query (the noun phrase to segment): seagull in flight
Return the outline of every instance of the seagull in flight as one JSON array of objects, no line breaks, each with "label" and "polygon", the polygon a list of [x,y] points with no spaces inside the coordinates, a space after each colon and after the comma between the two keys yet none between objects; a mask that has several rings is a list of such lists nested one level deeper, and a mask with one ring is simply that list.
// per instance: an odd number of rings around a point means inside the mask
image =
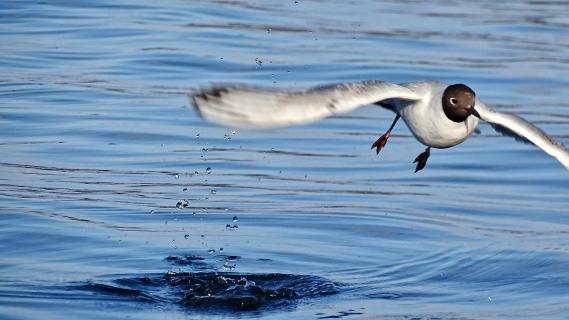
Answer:
[{"label": "seagull in flight", "polygon": [[498,132],[512,136],[518,140],[533,144],[558,160],[569,171],[569,152],[563,145],[529,122],[511,113],[495,112],[477,98],[475,92],[465,84],[455,84],[449,85],[439,82],[427,81],[398,84],[375,80],[361,82],[343,83],[317,87],[304,90],[293,91],[238,85],[215,86],[189,94],[190,101],[204,119],[222,125],[245,128],[271,128],[310,123],[329,116],[346,113],[366,105],[375,104],[395,112],[395,118],[388,130],[379,137],[371,146],[378,154],[385,146],[396,123],[402,119],[418,141],[426,146],[425,150],[414,159],[416,173],[426,166],[431,148],[444,149],[460,144],[468,138],[476,128],[480,120],[487,122]]}]

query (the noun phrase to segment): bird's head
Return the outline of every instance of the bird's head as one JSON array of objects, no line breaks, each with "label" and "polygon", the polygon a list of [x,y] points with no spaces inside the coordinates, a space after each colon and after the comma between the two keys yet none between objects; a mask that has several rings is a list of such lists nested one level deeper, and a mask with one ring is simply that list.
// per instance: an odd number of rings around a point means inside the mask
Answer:
[{"label": "bird's head", "polygon": [[443,93],[442,98],[442,104],[444,112],[448,119],[455,122],[462,122],[466,120],[468,116],[473,115],[480,118],[478,112],[474,109],[476,97],[474,90],[463,84],[454,84],[447,87]]}]

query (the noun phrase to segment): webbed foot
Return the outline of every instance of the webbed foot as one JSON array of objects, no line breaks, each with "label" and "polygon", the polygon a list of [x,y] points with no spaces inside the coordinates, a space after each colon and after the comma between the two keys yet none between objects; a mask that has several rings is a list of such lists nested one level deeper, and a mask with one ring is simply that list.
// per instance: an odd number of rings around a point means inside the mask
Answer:
[{"label": "webbed foot", "polygon": [[430,148],[432,147],[427,147],[425,151],[417,156],[413,162],[413,163],[417,163],[416,167],[415,172],[416,173],[421,170],[425,167],[428,159],[430,155]]},{"label": "webbed foot", "polygon": [[379,153],[383,147],[384,148],[388,140],[391,135],[391,132],[393,128],[401,116],[400,114],[397,114],[390,127],[385,133],[372,144],[371,149],[377,148],[376,149],[376,154],[380,154]]},{"label": "webbed foot", "polygon": [[379,153],[383,147],[384,148],[388,140],[391,135],[391,133],[392,132],[388,131],[379,138],[372,144],[371,149],[377,148],[376,149],[376,154],[380,154]]}]

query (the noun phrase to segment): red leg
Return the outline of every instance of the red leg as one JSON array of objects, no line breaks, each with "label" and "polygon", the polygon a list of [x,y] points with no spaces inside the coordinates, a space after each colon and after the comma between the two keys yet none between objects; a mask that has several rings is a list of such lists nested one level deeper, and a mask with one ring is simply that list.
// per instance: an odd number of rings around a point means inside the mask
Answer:
[{"label": "red leg", "polygon": [[376,154],[380,154],[379,153],[383,147],[384,148],[390,136],[391,136],[391,132],[394,126],[399,119],[401,115],[397,114],[389,129],[380,137],[372,144],[371,149],[376,148]]}]

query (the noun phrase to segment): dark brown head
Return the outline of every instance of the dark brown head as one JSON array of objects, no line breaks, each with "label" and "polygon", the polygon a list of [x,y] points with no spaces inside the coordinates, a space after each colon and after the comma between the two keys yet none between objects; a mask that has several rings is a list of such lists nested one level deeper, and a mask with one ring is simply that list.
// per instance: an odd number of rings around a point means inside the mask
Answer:
[{"label": "dark brown head", "polygon": [[463,84],[454,84],[447,87],[443,93],[442,100],[442,104],[444,112],[448,119],[455,122],[464,122],[471,114],[478,116],[476,111],[474,110],[475,102],[475,92],[467,86]]}]

